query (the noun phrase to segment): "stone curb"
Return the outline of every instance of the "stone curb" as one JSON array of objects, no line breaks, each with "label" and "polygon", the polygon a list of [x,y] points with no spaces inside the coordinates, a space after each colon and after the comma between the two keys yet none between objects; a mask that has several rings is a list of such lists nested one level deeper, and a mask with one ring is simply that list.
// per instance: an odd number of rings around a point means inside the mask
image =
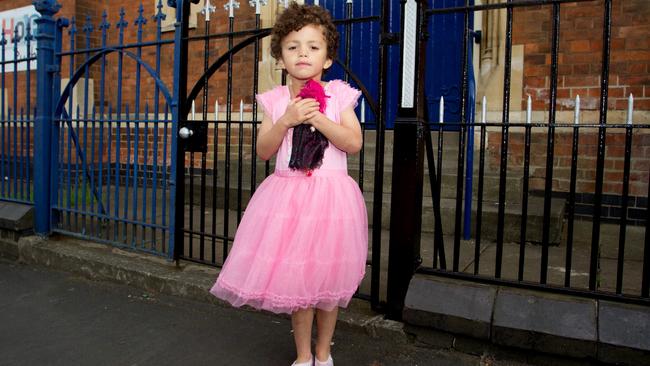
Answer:
[{"label": "stone curb", "polygon": [[[415,275],[411,281],[405,301],[404,318],[406,332],[420,332],[424,329],[472,338],[479,348],[491,348],[490,344],[544,354],[570,358],[577,360],[596,361],[619,365],[650,366],[650,309],[643,306],[523,289],[486,285],[448,278],[419,275]],[[432,342],[448,342],[439,336]]]},{"label": "stone curb", "polygon": [[[105,245],[64,237],[43,238],[35,236],[27,236],[15,241],[0,238],[0,257],[30,265],[37,265],[76,274],[92,280],[116,282],[136,287],[143,290],[171,295],[197,301],[206,302],[225,307],[231,306],[211,295],[208,291],[214,283],[219,270],[208,266],[183,262],[178,266],[164,258],[120,249]],[[350,329],[364,332],[372,337],[389,340],[394,343],[408,343],[409,339],[403,328],[403,323],[385,319],[370,309],[367,302],[353,298],[348,308],[340,310],[339,325]],[[243,307],[245,311],[258,312],[254,309]]]}]

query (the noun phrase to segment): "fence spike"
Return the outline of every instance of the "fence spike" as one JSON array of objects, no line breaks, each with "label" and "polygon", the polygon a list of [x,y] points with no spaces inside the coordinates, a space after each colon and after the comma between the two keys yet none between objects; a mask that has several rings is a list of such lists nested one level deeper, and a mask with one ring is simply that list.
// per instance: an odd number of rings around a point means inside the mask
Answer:
[{"label": "fence spike", "polygon": [[574,118],[574,122],[575,124],[579,124],[580,116],[580,107],[581,109],[580,103],[580,99],[579,95],[576,95],[575,102]]},{"label": "fence spike", "polygon": [[154,15],[153,19],[157,22],[159,27],[161,26],[161,22],[166,19],[166,15],[162,10],[164,6],[163,5],[162,0],[158,0],[158,4],[156,7],[158,10],[156,14]]},{"label": "fence spike", "polygon": [[205,0],[203,10],[202,8],[201,13],[205,16],[205,20],[206,22],[210,22],[210,14],[215,12],[216,10],[215,6],[213,6],[210,2],[210,0]]},{"label": "fence spike", "polygon": [[229,11],[229,16],[230,18],[234,18],[234,10],[240,8],[240,4],[238,1],[232,0],[228,0],[228,3],[224,4],[224,9]]},{"label": "fence spike", "polygon": [[632,93],[631,92],[628,98],[628,104],[627,119],[626,123],[629,125],[631,125],[633,120],[633,110],[634,98]]},{"label": "fence spike", "polygon": [[483,96],[482,101],[482,110],[481,119],[481,123],[484,124],[486,123],[487,105],[487,100],[486,96]]},{"label": "fence spike", "polygon": [[531,123],[532,119],[532,99],[530,95],[528,95],[527,102],[526,119],[526,123],[529,124]]},{"label": "fence spike", "polygon": [[219,127],[218,126],[219,114],[219,108],[218,99],[219,98],[215,99],[214,111],[215,115],[215,126]]},{"label": "fence spike", "polygon": [[191,114],[192,120],[196,120],[195,117],[195,102],[193,99],[191,109]]},{"label": "fence spike", "polygon": [[360,113],[361,111],[361,121],[360,119],[361,124],[364,124],[365,122],[365,100],[363,97],[361,100]]},{"label": "fence spike", "polygon": [[439,104],[439,123],[442,124],[444,120],[444,96],[441,96]]},{"label": "fence spike", "polygon": [[242,122],[243,122],[243,106],[244,108],[243,100],[240,99],[240,103],[239,116],[239,121]]},{"label": "fence spike", "polygon": [[269,0],[250,0],[249,3],[249,4],[251,7],[255,7],[255,10],[257,15],[261,14],[261,6],[263,6],[267,5],[268,1]]}]

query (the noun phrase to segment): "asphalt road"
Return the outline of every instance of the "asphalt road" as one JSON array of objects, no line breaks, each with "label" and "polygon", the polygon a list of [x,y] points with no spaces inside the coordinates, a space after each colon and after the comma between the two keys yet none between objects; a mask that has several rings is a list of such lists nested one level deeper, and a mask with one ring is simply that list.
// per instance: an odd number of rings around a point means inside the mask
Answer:
[{"label": "asphalt road", "polygon": [[[295,357],[289,319],[272,315],[221,307],[164,295],[148,293],[125,285],[91,281],[66,273],[0,260],[0,365],[188,365],[236,365],[289,366]],[[441,366],[479,365],[477,358],[453,352],[446,352],[407,345],[392,344],[388,341],[374,339],[355,329],[339,327],[334,339],[333,354],[337,366],[354,365],[424,365]]]}]

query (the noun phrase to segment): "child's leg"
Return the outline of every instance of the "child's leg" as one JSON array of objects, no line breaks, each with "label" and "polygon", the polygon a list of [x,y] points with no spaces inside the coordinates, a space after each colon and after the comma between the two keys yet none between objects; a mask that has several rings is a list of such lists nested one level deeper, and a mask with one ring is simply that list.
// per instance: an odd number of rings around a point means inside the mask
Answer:
[{"label": "child's leg", "polygon": [[291,315],[297,354],[297,363],[307,362],[312,358],[311,348],[311,339],[312,327],[314,316],[314,310],[310,308],[296,311]]},{"label": "child's leg", "polygon": [[318,333],[316,347],[316,355],[317,359],[323,362],[327,360],[330,352],[331,341],[334,333],[338,312],[338,306],[333,311],[327,311],[319,309],[316,310],[317,327]]}]

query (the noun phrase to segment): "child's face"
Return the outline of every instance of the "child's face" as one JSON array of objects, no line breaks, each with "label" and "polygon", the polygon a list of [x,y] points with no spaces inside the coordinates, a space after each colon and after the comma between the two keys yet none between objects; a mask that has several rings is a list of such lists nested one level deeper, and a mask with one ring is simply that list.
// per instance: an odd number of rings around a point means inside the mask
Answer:
[{"label": "child's face", "polygon": [[327,56],[327,43],[322,30],[321,26],[313,25],[307,25],[297,31],[293,31],[286,36],[281,42],[282,50],[282,56],[280,62],[282,68],[287,70],[288,74],[295,79],[305,81],[311,79],[320,80],[324,69],[328,68],[332,65],[332,61]]}]

